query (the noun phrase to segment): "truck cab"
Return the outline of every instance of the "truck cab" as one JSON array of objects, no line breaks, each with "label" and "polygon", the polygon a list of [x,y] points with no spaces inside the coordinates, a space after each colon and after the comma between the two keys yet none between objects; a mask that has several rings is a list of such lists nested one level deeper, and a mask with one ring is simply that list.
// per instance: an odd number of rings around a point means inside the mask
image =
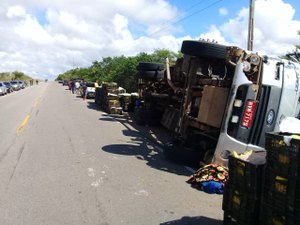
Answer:
[{"label": "truck cab", "polygon": [[[231,151],[243,152],[247,150],[264,151],[265,143],[265,132],[279,131],[279,126],[282,120],[287,117],[297,117],[299,113],[299,82],[300,68],[299,63],[295,60],[286,60],[276,57],[271,57],[255,55],[251,56],[252,53],[246,53],[250,55],[250,60],[242,60],[235,64],[235,74],[227,103],[227,108],[224,116],[219,138],[214,155],[214,161],[221,164],[226,164]],[[249,75],[253,72],[249,67],[248,62],[251,67],[257,68],[257,80],[249,79]],[[252,61],[251,57],[256,57]]]},{"label": "truck cab", "polygon": [[292,54],[284,59],[278,57],[266,56],[244,50],[234,46],[226,46],[213,42],[188,40],[183,42],[181,51],[184,55],[180,68],[176,68],[177,74],[171,74],[172,76],[180,74],[185,83],[180,87],[183,92],[178,117],[178,123],[175,130],[177,138],[182,146],[187,146],[197,151],[205,163],[213,162],[223,165],[227,165],[229,155],[234,151],[241,153],[247,150],[264,151],[265,141],[265,132],[279,131],[279,126],[282,120],[287,117],[298,117],[300,108],[299,89],[299,78],[300,74],[299,53]]}]

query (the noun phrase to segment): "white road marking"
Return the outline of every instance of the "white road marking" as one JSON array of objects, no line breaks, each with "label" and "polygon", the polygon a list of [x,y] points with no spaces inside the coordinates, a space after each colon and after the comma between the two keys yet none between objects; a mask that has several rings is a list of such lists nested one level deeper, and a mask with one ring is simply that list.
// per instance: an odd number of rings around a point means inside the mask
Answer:
[{"label": "white road marking", "polygon": [[135,195],[142,196],[149,196],[149,193],[145,190],[139,190],[139,191],[134,193]]},{"label": "white road marking", "polygon": [[88,176],[91,177],[95,177],[95,174],[93,168],[88,168]]},{"label": "white road marking", "polygon": [[101,186],[99,185],[103,184],[103,179],[104,178],[100,177],[101,178],[91,183],[91,186],[96,187]]}]

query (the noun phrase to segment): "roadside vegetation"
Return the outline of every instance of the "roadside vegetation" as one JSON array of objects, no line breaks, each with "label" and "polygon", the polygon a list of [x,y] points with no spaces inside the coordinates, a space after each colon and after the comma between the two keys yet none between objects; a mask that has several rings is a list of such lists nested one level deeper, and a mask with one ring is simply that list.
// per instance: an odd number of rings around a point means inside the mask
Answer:
[{"label": "roadside vegetation", "polygon": [[20,80],[32,80],[32,78],[28,75],[24,74],[23,72],[15,71],[13,72],[4,72],[0,73],[0,80],[3,81]]},{"label": "roadside vegetation", "polygon": [[177,58],[182,57],[182,53],[175,53],[165,49],[159,49],[150,54],[144,53],[140,53],[137,55],[128,57],[124,56],[108,57],[104,58],[100,61],[94,61],[90,67],[86,68],[77,68],[69,70],[64,73],[59,75],[56,80],[83,79],[86,81],[94,81],[98,80],[99,83],[104,82],[116,82],[120,86],[124,88],[129,92],[135,92],[138,88],[138,84],[136,76],[137,71],[136,69],[137,65],[141,62],[149,62],[164,63],[167,56],[170,60],[171,64],[176,62]]}]

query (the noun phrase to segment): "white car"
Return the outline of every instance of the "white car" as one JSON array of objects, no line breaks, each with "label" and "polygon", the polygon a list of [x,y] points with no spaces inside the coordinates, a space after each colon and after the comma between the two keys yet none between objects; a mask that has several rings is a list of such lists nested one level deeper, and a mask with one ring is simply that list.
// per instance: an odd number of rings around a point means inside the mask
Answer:
[{"label": "white car", "polygon": [[21,80],[18,81],[18,82],[21,89],[23,89],[27,86],[26,85],[25,81]]},{"label": "white car", "polygon": [[2,82],[0,82],[0,95],[6,95],[7,93],[7,89],[6,85]]},{"label": "white car", "polygon": [[18,81],[14,80],[10,82],[12,87],[13,87],[13,90],[16,91],[21,89],[20,85],[19,85]]},{"label": "white car", "polygon": [[86,93],[86,97],[89,98],[95,98],[95,83],[91,82],[87,82],[89,83],[86,83],[86,88],[87,86]]}]

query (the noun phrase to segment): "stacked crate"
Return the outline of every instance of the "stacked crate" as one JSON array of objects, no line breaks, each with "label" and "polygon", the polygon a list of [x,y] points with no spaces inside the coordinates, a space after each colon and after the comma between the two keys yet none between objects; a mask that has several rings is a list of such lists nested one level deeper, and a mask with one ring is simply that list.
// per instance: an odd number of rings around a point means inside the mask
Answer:
[{"label": "stacked crate", "polygon": [[258,153],[253,153],[249,158],[249,162],[233,156],[229,156],[228,166],[229,168],[229,179],[225,187],[223,198],[222,208],[224,211],[224,225],[251,225],[258,224],[259,220],[261,188],[262,186],[262,175],[263,169],[265,162],[266,152],[260,152]]},{"label": "stacked crate", "polygon": [[300,151],[300,136],[293,136],[289,134],[273,133],[266,133],[266,139],[267,161],[264,175],[260,224],[263,225],[300,225]]},{"label": "stacked crate", "polygon": [[123,94],[119,94],[119,98],[121,106],[124,112],[125,111],[130,111],[129,108],[130,110],[131,98],[131,94],[127,93],[121,93]]},{"label": "stacked crate", "polygon": [[104,110],[108,113],[113,114],[122,114],[122,108],[120,104],[119,97],[117,94],[114,94],[108,93],[106,103]]},{"label": "stacked crate", "polygon": [[96,90],[95,98],[95,102],[100,106],[101,110],[105,111],[105,112],[113,114],[122,114],[122,109],[120,105],[118,93],[118,87],[116,83],[102,83],[101,87],[98,87]]},{"label": "stacked crate", "polygon": [[101,85],[102,87],[106,92],[107,93],[118,94],[118,87],[117,83],[111,82],[112,83],[107,83],[103,82]]}]

